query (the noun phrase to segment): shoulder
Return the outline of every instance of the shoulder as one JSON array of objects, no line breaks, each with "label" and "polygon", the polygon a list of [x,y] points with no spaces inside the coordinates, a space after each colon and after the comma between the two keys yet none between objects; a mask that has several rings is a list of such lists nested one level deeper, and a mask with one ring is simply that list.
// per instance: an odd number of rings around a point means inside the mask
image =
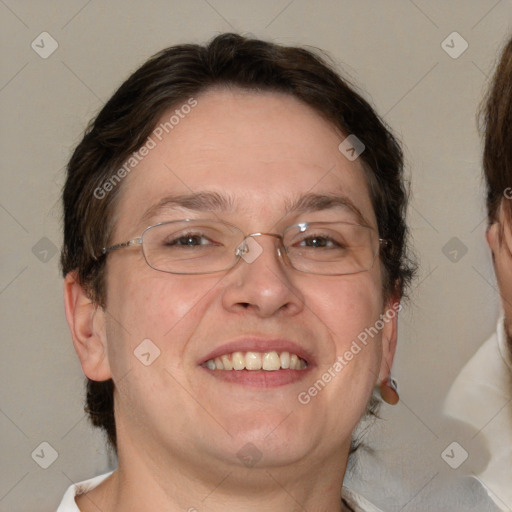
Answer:
[{"label": "shoulder", "polygon": [[497,330],[479,349],[461,371],[451,386],[444,403],[444,412],[447,416],[473,428],[479,432],[486,428],[482,435],[489,450],[489,455],[494,464],[499,457],[503,457],[510,451],[505,449],[512,427],[512,370],[503,321],[499,321]]},{"label": "shoulder", "polygon": [[105,474],[97,476],[92,478],[72,485],[67,489],[59,506],[56,512],[80,512],[75,500],[75,496],[88,492],[96,487],[114,472],[112,471]]},{"label": "shoulder", "polygon": [[455,380],[448,394],[445,404],[445,411],[451,416],[459,416],[451,413],[456,411],[462,403],[472,400],[479,402],[488,400],[492,397],[501,398],[508,397],[510,377],[512,375],[508,360],[503,352],[504,329],[502,320],[500,320],[496,331],[478,350],[475,354],[463,368]]}]

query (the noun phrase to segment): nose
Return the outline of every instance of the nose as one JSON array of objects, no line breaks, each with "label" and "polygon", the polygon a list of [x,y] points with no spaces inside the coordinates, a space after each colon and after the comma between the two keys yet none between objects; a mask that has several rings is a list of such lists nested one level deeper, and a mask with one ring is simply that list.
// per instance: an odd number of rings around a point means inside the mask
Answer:
[{"label": "nose", "polygon": [[286,257],[281,244],[281,236],[270,233],[256,233],[246,237],[237,252],[242,257],[235,267],[231,270],[223,296],[223,304],[225,308],[233,312],[251,312],[260,317],[270,317],[277,314],[295,315],[303,309],[304,297],[294,282],[293,276],[296,272],[285,261]]}]

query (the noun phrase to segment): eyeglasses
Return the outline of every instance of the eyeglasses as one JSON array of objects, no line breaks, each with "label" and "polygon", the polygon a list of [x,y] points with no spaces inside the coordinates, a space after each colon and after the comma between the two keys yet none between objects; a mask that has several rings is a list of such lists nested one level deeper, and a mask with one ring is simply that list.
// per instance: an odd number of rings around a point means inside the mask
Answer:
[{"label": "eyeglasses", "polygon": [[370,270],[373,266],[381,245],[387,246],[388,241],[377,238],[375,230],[369,227],[349,222],[322,222],[300,223],[286,228],[282,234],[272,233],[254,233],[246,235],[234,225],[218,220],[185,219],[176,221],[164,222],[146,228],[140,237],[102,249],[102,255],[131,246],[141,245],[146,262],[153,269],[164,272],[189,275],[198,274],[207,274],[230,270],[242,259],[249,263],[255,260],[264,249],[253,238],[261,236],[270,236],[280,240],[280,244],[276,248],[278,256],[284,259],[293,268],[301,272],[323,275],[348,275]]}]

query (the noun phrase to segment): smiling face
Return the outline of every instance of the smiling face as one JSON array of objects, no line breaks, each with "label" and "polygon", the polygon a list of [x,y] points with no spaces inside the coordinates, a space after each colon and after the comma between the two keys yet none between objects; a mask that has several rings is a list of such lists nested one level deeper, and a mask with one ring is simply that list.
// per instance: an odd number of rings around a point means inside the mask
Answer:
[{"label": "smiling face", "polygon": [[[371,328],[390,305],[383,304],[381,266],[377,260],[370,270],[350,275],[315,275],[292,269],[278,252],[279,237],[261,235],[252,239],[262,251],[254,260],[242,259],[229,271],[200,275],[180,275],[156,271],[147,264],[139,244],[107,255],[107,309],[97,309],[94,328],[108,355],[81,355],[83,371],[91,379],[113,378],[116,387],[115,406],[120,461],[150,453],[154,459],[178,461],[185,467],[203,468],[236,465],[243,468],[240,456],[248,450],[262,454],[258,466],[278,466],[300,461],[337,460],[341,467],[346,462],[352,431],[363,414],[377,378],[385,378],[393,357],[396,319],[388,322],[349,360],[344,356],[364,329]],[[289,226],[303,222],[332,222],[363,223],[375,230],[372,241],[377,243],[376,220],[360,162],[347,160],[337,148],[344,137],[333,126],[308,107],[288,95],[233,90],[211,90],[197,97],[197,106],[171,130],[125,179],[116,212],[113,244],[139,237],[148,225],[184,219],[206,219],[234,224],[245,234],[264,233],[282,234]],[[321,379],[324,385],[306,404],[298,397]]]}]

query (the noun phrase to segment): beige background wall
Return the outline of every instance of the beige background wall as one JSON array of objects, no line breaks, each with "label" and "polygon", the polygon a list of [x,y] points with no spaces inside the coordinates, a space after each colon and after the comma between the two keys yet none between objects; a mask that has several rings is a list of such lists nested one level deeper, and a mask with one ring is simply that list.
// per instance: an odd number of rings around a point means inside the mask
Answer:
[{"label": "beige background wall", "polygon": [[[61,242],[59,197],[66,161],[90,117],[95,114],[125,77],[156,51],[179,42],[203,42],[221,31],[237,31],[288,44],[312,45],[326,50],[358,85],[403,141],[413,186],[410,222],[422,268],[400,325],[399,353],[395,368],[403,400],[395,409],[383,409],[384,419],[370,436],[379,453],[361,485],[383,506],[394,502],[393,510],[421,510],[419,502],[437,482],[455,473],[441,460],[440,453],[452,441],[459,440],[472,456],[479,436],[471,440],[440,417],[441,402],[456,374],[493,330],[500,308],[489,252],[484,243],[485,219],[480,159],[481,149],[474,116],[498,51],[511,30],[512,4],[511,0],[431,0],[260,1],[212,0],[172,1],[1,0],[0,9],[2,47],[0,76],[1,154],[0,224],[2,231],[0,283],[1,325],[1,391],[0,420],[2,463],[0,482],[0,511],[54,510],[68,484],[108,470],[109,462],[100,436],[89,428],[83,412],[83,379],[64,319],[57,252]],[[469,43],[466,51],[454,59],[440,45],[455,30]],[[43,32],[48,32],[59,46],[49,57],[43,59],[30,45]],[[454,236],[460,260],[452,263],[442,250]],[[36,463],[50,462],[51,450],[43,445],[44,457],[39,457],[42,441],[50,444],[59,456],[46,470]],[[470,458],[463,470],[474,471],[478,457]],[[45,42],[39,53],[49,52],[52,43],[46,35]],[[461,41],[454,43],[453,53],[462,50]]]}]

